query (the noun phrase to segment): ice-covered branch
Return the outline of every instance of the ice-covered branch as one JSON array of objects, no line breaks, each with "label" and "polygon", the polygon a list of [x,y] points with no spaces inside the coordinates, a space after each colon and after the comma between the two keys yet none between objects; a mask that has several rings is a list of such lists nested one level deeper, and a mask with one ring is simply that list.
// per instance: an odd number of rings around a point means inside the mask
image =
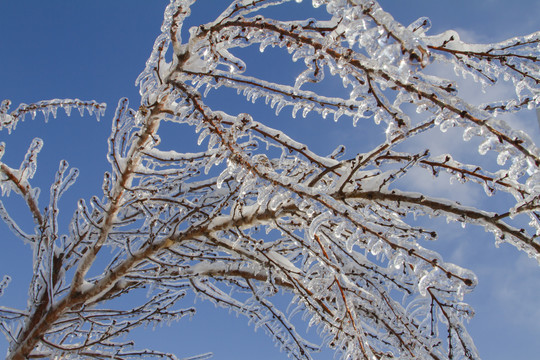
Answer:
[{"label": "ice-covered branch", "polygon": [[[192,0],[171,0],[165,11],[163,26],[138,81],[141,96],[140,107],[131,108],[127,99],[120,99],[112,124],[107,153],[110,169],[104,174],[101,193],[79,202],[66,231],[59,217],[62,197],[79,174],[62,161],[50,188],[47,208],[39,208],[39,191],[31,185],[42,140],[34,139],[19,168],[0,163],[0,184],[3,196],[12,191],[23,197],[37,227],[29,235],[0,201],[0,215],[14,234],[34,247],[34,269],[26,311],[0,307],[0,328],[11,343],[8,358],[55,357],[176,358],[170,354],[152,350],[135,350],[131,341],[118,339],[139,326],[174,321],[194,313],[194,307],[180,307],[189,292],[244,316],[267,332],[287,354],[305,360],[321,347],[310,343],[295,325],[299,320],[319,329],[322,345],[336,350],[345,359],[479,359],[479,355],[464,325],[474,313],[463,301],[478,283],[475,273],[446,261],[420,239],[436,240],[438,231],[410,222],[411,217],[426,215],[480,226],[540,261],[539,149],[527,134],[514,129],[499,117],[538,105],[538,33],[487,45],[465,44],[454,31],[429,36],[430,22],[426,17],[404,26],[372,0],[312,0],[314,7],[324,5],[331,18],[284,21],[266,17],[269,6],[278,9],[286,0],[231,1],[214,20],[191,29],[187,40],[181,30],[197,3]],[[416,180],[413,169],[427,170],[444,187],[439,172],[448,172],[452,179],[483,186],[486,196],[512,195],[497,203],[497,212],[484,210],[489,206],[463,206],[450,193],[446,199],[400,190]],[[476,106],[458,90],[455,79],[445,80],[432,74],[432,64],[447,63],[489,85],[506,78],[514,81],[518,98]],[[282,110],[285,106],[311,120],[311,116],[349,118],[362,129],[349,134],[352,152],[328,134],[319,134],[325,144],[311,144],[307,133],[294,136],[278,126],[292,121]],[[14,129],[18,121],[38,112],[55,115],[61,106],[68,115],[73,107],[101,116],[105,105],[75,99],[43,101],[9,112],[9,101],[0,104],[0,128]],[[253,59],[239,48],[254,47],[263,53],[269,46],[281,48],[284,59],[300,63],[299,75],[282,69],[287,81],[262,79],[251,67]],[[450,137],[449,144],[462,143],[449,128],[461,127],[464,142],[476,137],[479,154],[495,153],[495,160],[470,156],[466,162],[457,161],[454,146],[432,156],[438,146],[418,135]],[[241,102],[266,99],[251,113],[221,104],[206,94],[235,89]],[[192,128],[194,145],[173,138]],[[291,297],[290,309],[284,309],[275,294]],[[262,113],[266,110],[287,120],[276,124]],[[379,143],[366,120],[373,119],[382,139]],[[148,297],[142,301],[137,294],[146,287]],[[336,89],[333,79],[340,80],[344,88]],[[319,89],[331,90],[331,95],[322,95]],[[111,306],[113,298],[127,299]],[[517,217],[529,216],[528,225]],[[318,148],[333,149],[322,155]],[[164,121],[168,130],[159,130]]]},{"label": "ice-covered branch", "polygon": [[17,109],[8,114],[8,111],[11,103],[10,100],[4,100],[1,105],[0,112],[0,130],[6,129],[10,132],[15,129],[18,122],[23,121],[29,113],[33,120],[38,112],[42,112],[46,122],[51,114],[56,119],[58,109],[62,108],[68,116],[71,115],[72,109],[77,109],[83,117],[85,109],[92,116],[94,113],[98,120],[103,116],[106,108],[106,104],[93,101],[84,101],[77,99],[55,99],[53,100],[46,100],[31,104],[20,104]]},{"label": "ice-covered branch", "polygon": [[437,214],[437,212],[452,214],[457,217],[457,220],[469,223],[473,223],[477,222],[482,225],[486,226],[487,230],[495,232],[496,236],[502,240],[508,237],[515,240],[506,239],[517,247],[526,251],[530,256],[535,258],[540,262],[540,246],[533,237],[525,233],[525,229],[517,229],[501,221],[498,214],[484,211],[469,207],[463,206],[457,203],[443,199],[437,199],[431,198],[419,193],[410,193],[393,190],[388,192],[384,191],[358,191],[346,194],[341,194],[336,196],[337,198],[344,199],[354,198],[375,201],[379,200],[395,202],[398,208],[403,204],[412,204],[420,206],[426,214]]}]

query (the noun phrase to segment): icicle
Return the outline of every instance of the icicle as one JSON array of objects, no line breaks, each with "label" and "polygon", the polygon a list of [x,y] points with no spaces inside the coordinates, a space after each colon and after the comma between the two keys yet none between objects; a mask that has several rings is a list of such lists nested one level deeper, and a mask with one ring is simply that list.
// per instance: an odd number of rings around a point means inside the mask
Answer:
[{"label": "icicle", "polygon": [[0,283],[0,297],[2,297],[3,296],[6,289],[11,281],[11,277],[5,274],[1,282]]}]

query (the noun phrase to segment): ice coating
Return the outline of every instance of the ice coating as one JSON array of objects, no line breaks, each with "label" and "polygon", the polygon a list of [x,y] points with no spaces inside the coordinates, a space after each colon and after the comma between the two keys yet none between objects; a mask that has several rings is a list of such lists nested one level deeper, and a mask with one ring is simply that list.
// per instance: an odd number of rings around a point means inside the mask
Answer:
[{"label": "ice coating", "polygon": [[[539,104],[538,33],[493,44],[465,44],[454,30],[432,35],[430,19],[421,18],[409,25],[400,24],[374,1],[314,0],[311,5],[325,8],[330,18],[287,21],[263,17],[264,10],[288,1],[232,0],[214,21],[191,28],[186,38],[180,32],[195,2],[176,0],[167,5],[161,30],[144,69],[137,80],[141,97],[140,105],[120,98],[112,124],[107,157],[111,167],[104,177],[101,194],[79,202],[67,232],[58,226],[59,200],[79,174],[62,161],[50,190],[47,211],[38,207],[39,191],[31,186],[42,141],[34,140],[19,168],[0,163],[1,193],[22,195],[36,225],[35,234],[23,232],[0,201],[0,215],[16,235],[34,248],[34,271],[27,309],[8,319],[13,310],[0,308],[5,329],[41,324],[21,332],[5,330],[15,339],[10,356],[78,357],[74,349],[91,342],[91,350],[101,357],[161,356],[175,358],[157,351],[128,350],[128,343],[110,343],[109,337],[134,326],[172,321],[193,313],[193,308],[178,308],[187,291],[243,316],[274,338],[280,349],[295,358],[309,359],[317,348],[296,329],[294,314],[301,313],[308,325],[317,327],[324,346],[331,347],[343,359],[423,358],[430,359],[476,359],[480,356],[464,325],[474,311],[464,303],[478,281],[474,273],[448,261],[421,241],[437,239],[435,231],[416,225],[411,218],[434,217],[479,226],[540,261],[538,199],[539,195],[539,150],[527,134],[511,127],[502,117]],[[341,122],[350,121],[360,129],[375,122],[383,136],[378,144],[360,150],[335,144],[327,156],[273,124],[274,115],[289,116],[292,121],[315,116]],[[438,182],[474,185],[484,196],[510,195],[510,204],[503,209],[460,204],[451,194],[446,197],[406,190],[415,170],[428,174]],[[485,88],[510,79],[516,88],[515,98],[474,106],[461,96],[456,79],[444,79],[426,72],[430,64],[450,64],[459,76],[471,76]],[[9,112],[9,101],[0,104],[0,126],[11,132],[26,114],[56,117],[59,106],[69,115],[72,108],[102,115],[102,104],[74,100],[43,101]],[[264,54],[280,48],[285,59],[303,68],[286,83],[261,78],[250,72],[250,58],[242,58],[236,50],[251,47]],[[477,141],[480,160],[405,147],[422,135],[450,136],[454,128],[462,128],[456,141]],[[268,116],[222,111],[210,98],[225,89],[235,89],[239,99],[266,106]],[[161,125],[165,123],[192,130],[197,149],[161,144]],[[108,301],[142,287],[149,288],[146,302],[126,312],[109,310]],[[335,77],[342,89],[326,96],[313,89]],[[283,291],[293,297],[292,311],[283,310],[273,296]],[[484,159],[494,154],[496,160],[487,167]],[[88,331],[86,318],[98,319]],[[105,253],[112,254],[103,265],[99,258]]]}]

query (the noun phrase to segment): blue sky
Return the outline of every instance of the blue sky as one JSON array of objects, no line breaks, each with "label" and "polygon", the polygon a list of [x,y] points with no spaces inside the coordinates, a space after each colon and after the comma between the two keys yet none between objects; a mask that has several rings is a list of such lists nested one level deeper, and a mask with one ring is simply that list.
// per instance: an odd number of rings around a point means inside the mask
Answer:
[{"label": "blue sky", "polygon": [[[163,10],[168,2],[154,0],[36,1],[0,1],[0,33],[2,37],[0,57],[0,99],[11,99],[14,105],[56,98],[94,99],[108,104],[106,115],[99,123],[91,116],[80,117],[76,112],[69,119],[63,114],[46,124],[39,114],[34,121],[28,119],[11,134],[0,132],[0,141],[6,142],[6,154],[2,160],[9,165],[18,166],[32,138],[41,137],[46,143],[39,158],[36,184],[41,187],[45,199],[59,161],[64,159],[81,170],[81,177],[60,205],[68,220],[78,197],[88,198],[100,191],[103,171],[107,169],[105,157],[111,118],[119,98],[128,96],[133,107],[137,107],[139,96],[133,82],[143,68],[161,24]],[[478,289],[466,299],[476,308],[477,314],[469,328],[484,359],[532,358],[540,352],[540,311],[537,306],[540,300],[540,267],[507,245],[496,249],[491,238],[482,229],[469,228],[464,233],[451,226],[441,234],[441,239],[436,245],[448,260],[473,269],[480,279]],[[429,16],[433,22],[432,33],[456,28],[465,40],[484,41],[499,41],[513,35],[521,35],[539,30],[540,2],[532,0],[485,0],[444,2],[428,0],[383,0],[380,4],[406,25],[421,16]],[[180,357],[210,351],[214,352],[216,359],[267,359],[286,358],[262,332],[254,333],[244,320],[198,300],[199,312],[191,322],[185,320],[171,327],[137,333],[142,342],[156,343],[158,348],[174,352]],[[0,231],[3,251],[0,255],[0,277],[9,273],[14,279],[0,304],[24,308],[27,283],[31,275],[30,250],[10,234],[4,225],[0,223]],[[306,141],[325,146],[320,135],[354,142],[356,135],[342,119],[338,125],[320,122],[308,124],[302,119],[290,127],[307,137]],[[203,6],[194,12],[193,24],[209,20],[220,0],[199,1]],[[540,136],[535,119],[532,112],[514,120],[538,141]],[[311,12],[293,2],[287,16],[302,18],[321,13],[323,9]],[[172,141],[193,141],[189,133],[174,134]],[[20,209],[18,199],[13,195],[4,202],[13,209]],[[15,211],[14,216],[22,221],[30,216],[24,209]],[[262,55],[258,64],[263,69],[272,63]],[[6,343],[2,337],[0,341],[0,354],[5,353]],[[465,189],[461,195],[465,198],[475,197]],[[332,358],[326,352],[318,358]]]}]

